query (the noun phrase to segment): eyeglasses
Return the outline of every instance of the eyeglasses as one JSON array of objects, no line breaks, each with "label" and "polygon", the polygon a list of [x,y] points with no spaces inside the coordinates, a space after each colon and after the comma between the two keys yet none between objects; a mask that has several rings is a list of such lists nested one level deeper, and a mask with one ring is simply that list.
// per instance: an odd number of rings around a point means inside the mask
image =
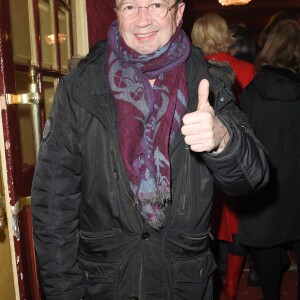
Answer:
[{"label": "eyeglasses", "polygon": [[139,13],[141,8],[146,8],[148,13],[149,17],[155,20],[163,19],[168,13],[170,11],[175,7],[177,3],[176,3],[169,7],[164,4],[160,3],[156,3],[150,4],[151,5],[145,7],[139,6],[133,3],[124,3],[116,8],[125,19],[133,19],[137,17]]}]

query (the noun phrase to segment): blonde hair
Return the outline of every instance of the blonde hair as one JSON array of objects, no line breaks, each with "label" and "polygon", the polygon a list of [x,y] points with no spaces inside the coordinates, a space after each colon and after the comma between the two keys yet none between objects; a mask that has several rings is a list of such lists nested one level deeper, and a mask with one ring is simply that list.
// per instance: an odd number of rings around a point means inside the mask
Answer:
[{"label": "blonde hair", "polygon": [[228,52],[229,47],[234,41],[233,35],[228,26],[225,20],[221,17],[217,15],[212,13],[208,13],[203,16],[198,18],[194,24],[192,30],[191,35],[192,43],[196,46],[201,48],[205,55],[214,54],[220,52]]}]

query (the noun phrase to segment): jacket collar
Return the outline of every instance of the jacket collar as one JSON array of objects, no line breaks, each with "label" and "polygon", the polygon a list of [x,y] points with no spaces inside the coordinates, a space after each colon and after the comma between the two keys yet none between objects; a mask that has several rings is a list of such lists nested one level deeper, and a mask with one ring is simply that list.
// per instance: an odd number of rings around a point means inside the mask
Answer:
[{"label": "jacket collar", "polygon": [[106,66],[107,44],[106,40],[98,43],[91,49],[89,54],[79,63],[78,68],[74,70],[74,79],[72,83],[71,92],[72,98],[81,106],[97,118],[111,135],[115,140],[117,137],[117,123],[115,106],[111,100],[112,98],[106,75]]}]

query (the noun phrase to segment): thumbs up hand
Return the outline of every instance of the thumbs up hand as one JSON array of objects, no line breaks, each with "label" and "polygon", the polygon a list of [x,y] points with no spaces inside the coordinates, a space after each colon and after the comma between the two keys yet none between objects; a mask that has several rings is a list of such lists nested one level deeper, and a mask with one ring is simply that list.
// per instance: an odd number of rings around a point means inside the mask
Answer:
[{"label": "thumbs up hand", "polygon": [[204,79],[200,81],[198,92],[198,106],[196,111],[185,115],[183,118],[183,124],[181,131],[185,138],[185,143],[190,146],[190,150],[197,152],[209,152],[214,151],[217,153],[221,152],[225,147],[229,139],[229,135],[227,129],[222,123],[215,115],[214,109],[210,104],[208,99],[209,91],[209,84],[208,80]]}]

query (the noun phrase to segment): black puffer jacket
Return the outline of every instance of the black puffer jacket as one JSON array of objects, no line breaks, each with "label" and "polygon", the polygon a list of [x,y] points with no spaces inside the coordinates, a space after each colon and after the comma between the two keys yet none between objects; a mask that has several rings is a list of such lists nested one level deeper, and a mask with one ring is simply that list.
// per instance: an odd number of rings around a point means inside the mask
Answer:
[{"label": "black puffer jacket", "polygon": [[241,201],[240,238],[244,244],[259,247],[269,247],[291,241],[300,240],[300,194],[299,190],[300,178],[300,120],[299,116],[300,108],[300,76],[287,69],[276,68],[269,66],[265,66],[248,86],[242,95],[241,107],[248,117],[255,133],[264,146],[268,153],[270,172],[270,182],[258,192],[251,195],[249,200]]},{"label": "black puffer jacket", "polygon": [[[117,136],[117,120],[105,73],[106,43],[100,43],[92,52],[75,70],[61,80],[57,90],[50,118],[45,129],[32,189],[32,207],[35,245],[45,293],[48,299],[93,299],[113,300],[138,299],[143,300],[212,299],[212,287],[211,274],[216,266],[208,246],[209,222],[213,191],[213,180],[230,195],[239,195],[251,192],[263,185],[267,179],[268,170],[263,149],[253,136],[243,116],[232,103],[232,95],[216,77],[210,78],[211,86],[215,92],[211,98],[217,113],[230,132],[231,140],[225,150],[218,155],[193,153],[187,148],[179,131],[170,149],[172,180],[172,204],[167,207],[165,227],[159,233],[145,224],[135,209],[132,192],[121,160]],[[208,67],[201,52],[194,48],[187,63],[187,72],[189,99],[188,112],[197,109],[199,79],[209,78]],[[222,69],[212,68],[212,73],[219,76]]]}]

